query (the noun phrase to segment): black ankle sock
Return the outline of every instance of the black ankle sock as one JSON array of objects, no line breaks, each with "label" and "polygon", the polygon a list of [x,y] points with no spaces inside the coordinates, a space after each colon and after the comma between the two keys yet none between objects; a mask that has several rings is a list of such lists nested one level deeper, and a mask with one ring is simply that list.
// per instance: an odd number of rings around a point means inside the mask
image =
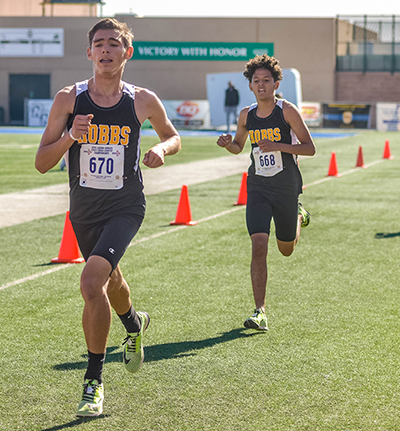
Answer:
[{"label": "black ankle sock", "polygon": [[141,328],[141,321],[138,314],[136,312],[133,307],[131,305],[131,309],[126,313],[122,315],[118,315],[126,329],[127,333],[132,333],[139,332]]},{"label": "black ankle sock", "polygon": [[101,354],[95,354],[89,351],[88,352],[88,366],[84,379],[95,380],[93,379],[98,380],[99,383],[102,383],[102,375],[103,367],[105,360],[105,353]]}]

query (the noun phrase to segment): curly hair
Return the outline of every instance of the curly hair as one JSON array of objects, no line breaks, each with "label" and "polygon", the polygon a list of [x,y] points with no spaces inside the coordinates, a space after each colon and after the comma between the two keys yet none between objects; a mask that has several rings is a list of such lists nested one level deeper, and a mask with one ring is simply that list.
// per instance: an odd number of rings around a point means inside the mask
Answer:
[{"label": "curly hair", "polygon": [[282,69],[281,68],[278,61],[275,57],[271,57],[266,54],[258,55],[250,60],[248,62],[245,67],[243,74],[248,81],[251,82],[253,75],[257,69],[261,68],[266,69],[270,71],[275,82],[280,81],[283,79]]},{"label": "curly hair", "polygon": [[113,18],[104,18],[97,23],[90,29],[88,33],[89,45],[91,48],[95,33],[99,30],[114,30],[119,31],[121,35],[121,39],[126,49],[132,45],[132,40],[134,36],[131,30],[126,23],[119,21]]}]

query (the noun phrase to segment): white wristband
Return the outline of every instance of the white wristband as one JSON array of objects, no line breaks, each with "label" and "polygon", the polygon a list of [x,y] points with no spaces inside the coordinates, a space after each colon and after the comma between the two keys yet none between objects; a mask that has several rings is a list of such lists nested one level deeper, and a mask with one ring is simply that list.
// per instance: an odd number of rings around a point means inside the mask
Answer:
[{"label": "white wristband", "polygon": [[81,138],[75,138],[72,134],[71,129],[72,131],[72,127],[69,131],[69,135],[72,140],[77,141]]}]

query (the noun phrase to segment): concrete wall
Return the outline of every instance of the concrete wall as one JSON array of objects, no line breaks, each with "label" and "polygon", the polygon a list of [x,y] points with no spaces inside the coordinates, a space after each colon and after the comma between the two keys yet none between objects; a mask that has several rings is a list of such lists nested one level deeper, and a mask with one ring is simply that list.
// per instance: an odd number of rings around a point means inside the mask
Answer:
[{"label": "concrete wall", "polygon": [[60,4],[41,4],[45,2],[38,0],[0,0],[0,16],[22,16],[20,17],[46,16],[96,16],[98,5]]},{"label": "concrete wall", "polygon": [[361,102],[399,102],[400,96],[398,89],[400,89],[400,73],[396,73],[392,74],[388,72],[371,72],[363,74],[362,72],[337,72],[336,77],[336,101],[346,101],[351,100]]},{"label": "concrete wall", "polygon": [[[166,41],[247,42],[252,43],[269,42],[274,44],[274,54],[280,61],[282,68],[294,68],[300,71],[302,82],[303,101],[333,101],[335,96],[335,19],[327,18],[141,18],[129,15],[116,17],[122,21],[126,21],[133,30],[136,40],[151,41]],[[90,77],[92,73],[91,62],[86,59],[87,37],[87,30],[98,21],[98,17],[0,17],[0,27],[17,28],[64,28],[65,46],[65,56],[61,58],[0,58],[0,104],[5,110],[5,117],[8,122],[8,75],[16,73],[51,73],[51,93],[52,97],[62,87]],[[206,73],[243,72],[245,62],[241,61],[140,61],[129,61],[125,70],[124,80],[152,89],[163,99],[206,99]]]},{"label": "concrete wall", "polygon": [[363,103],[371,105],[371,127],[376,128],[376,106],[377,102],[392,102],[399,103],[400,99],[400,73],[396,73],[392,74],[388,72],[371,72],[367,73],[357,72],[336,72],[336,93],[335,97],[336,101],[348,103]]}]

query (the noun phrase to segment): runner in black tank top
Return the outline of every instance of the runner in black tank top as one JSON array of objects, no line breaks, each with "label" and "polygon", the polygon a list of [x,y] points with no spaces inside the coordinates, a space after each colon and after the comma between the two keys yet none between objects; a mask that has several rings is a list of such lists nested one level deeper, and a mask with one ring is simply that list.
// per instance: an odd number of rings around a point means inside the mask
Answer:
[{"label": "runner in black tank top", "polygon": [[[261,139],[268,139],[290,145],[297,145],[298,141],[296,136],[285,120],[283,114],[282,106],[285,101],[282,99],[278,99],[272,114],[266,118],[259,118],[257,115],[257,104],[252,105],[249,109],[247,117],[246,128],[248,132],[252,149],[259,148],[258,143]],[[251,164],[248,171],[248,183],[250,188],[255,187],[267,188],[273,191],[299,195],[302,191],[302,180],[297,161],[297,155],[281,152],[282,162],[282,170],[275,175],[266,177],[261,175],[256,175],[254,155],[252,150],[251,155]],[[258,157],[259,161],[261,156],[261,163],[268,163],[271,167],[275,166],[277,162],[275,157],[266,157],[260,153]]]},{"label": "runner in black tank top", "polygon": [[107,17],[98,22],[89,32],[89,47],[86,54],[93,65],[93,78],[64,88],[56,94],[50,113],[49,119],[36,156],[36,167],[42,174],[54,167],[67,151],[70,180],[70,216],[77,239],[86,263],[81,276],[80,288],[85,303],[82,322],[88,353],[88,365],[84,378],[82,398],[78,406],[77,416],[97,416],[102,413],[104,400],[102,373],[111,321],[111,308],[115,310],[127,332],[124,344],[123,361],[128,372],[137,372],[144,361],[143,335],[150,322],[149,313],[134,310],[132,305],[129,288],[122,274],[118,263],[142,223],[145,205],[142,180],[139,166],[140,148],[140,126],[148,118],[161,141],[145,154],[142,162],[149,168],[156,168],[163,165],[165,156],[175,154],[180,148],[180,137],[170,121],[160,100],[154,93],[146,89],[127,84],[122,79],[125,64],[133,55],[132,40],[133,36],[126,24]]},{"label": "runner in black tank top", "polygon": [[244,75],[249,81],[250,90],[254,93],[257,103],[249,107],[243,108],[240,114],[235,139],[230,135],[221,135],[216,143],[236,155],[243,150],[246,140],[250,136],[251,148],[251,164],[248,171],[246,217],[247,228],[252,242],[251,278],[255,307],[255,313],[243,323],[245,327],[261,330],[268,330],[265,312],[265,303],[267,276],[267,266],[266,262],[271,220],[274,219],[278,248],[283,255],[290,256],[296,245],[300,235],[300,227],[309,225],[310,215],[297,200],[302,190],[302,181],[297,162],[297,155],[314,155],[315,147],[310,134],[297,108],[285,100],[279,99],[274,95],[283,76],[278,60],[265,54],[254,58],[247,63]]},{"label": "runner in black tank top", "polygon": [[[94,223],[102,221],[116,214],[143,214],[144,201],[142,177],[139,165],[140,149],[140,124],[135,113],[134,86],[123,82],[123,91],[121,99],[114,107],[102,108],[93,102],[88,91],[88,81],[76,83],[76,99],[73,113],[68,121],[67,128],[70,129],[76,115],[94,114],[88,134],[83,136],[71,146],[68,152],[71,203],[70,216],[72,222],[81,223]],[[80,184],[83,179],[80,170],[80,158],[82,150],[82,145],[111,145],[120,147],[118,157],[124,157],[122,187],[118,189],[105,189],[89,187],[85,187]],[[101,154],[94,158],[91,165],[95,175],[112,176],[111,159]]]}]

